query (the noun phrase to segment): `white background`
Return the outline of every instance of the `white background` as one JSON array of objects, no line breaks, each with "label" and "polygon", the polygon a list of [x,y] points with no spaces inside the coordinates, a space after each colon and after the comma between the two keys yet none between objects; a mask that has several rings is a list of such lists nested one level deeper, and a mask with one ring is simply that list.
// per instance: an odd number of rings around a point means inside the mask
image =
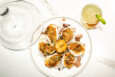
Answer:
[{"label": "white background", "polygon": [[[81,15],[81,11],[83,7],[83,6],[89,3],[93,3],[99,5],[103,12],[103,17],[106,21],[107,23],[108,24],[104,25],[100,23],[96,29],[88,30],[89,33],[92,40],[92,47],[93,45],[92,55],[89,63],[88,64],[88,65],[84,71],[77,76],[80,77],[115,77],[115,1],[113,0],[48,0],[48,1],[56,12],[57,12],[58,16],[65,16],[73,18],[80,22]],[[21,51],[12,51],[7,49],[0,45],[0,77],[44,77],[35,67],[30,56],[30,52],[29,49]],[[37,0],[26,0],[33,3],[31,4],[33,4],[37,5],[39,1]],[[1,3],[6,0],[0,0],[0,4]],[[39,7],[37,8],[42,8],[40,7]]]}]

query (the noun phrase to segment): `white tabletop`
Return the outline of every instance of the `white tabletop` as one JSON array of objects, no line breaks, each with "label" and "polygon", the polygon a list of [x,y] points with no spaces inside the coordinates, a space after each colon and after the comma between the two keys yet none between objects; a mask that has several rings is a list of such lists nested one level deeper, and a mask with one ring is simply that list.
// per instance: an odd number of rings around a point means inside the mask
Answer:
[{"label": "white tabletop", "polygon": [[[100,6],[103,12],[103,17],[106,21],[107,23],[108,24],[104,25],[100,23],[99,24],[97,28],[92,30],[88,30],[89,33],[92,41],[93,50],[92,51],[92,55],[90,61],[87,66],[85,70],[77,76],[80,77],[115,77],[115,33],[115,1],[113,0],[48,0],[49,4],[51,4],[51,5],[56,12],[58,16],[64,16],[73,18],[80,22],[81,15],[81,11],[84,5],[89,4],[87,3],[92,3],[96,4]],[[0,45],[0,77],[46,77],[40,73],[36,68],[34,65],[30,56],[30,52],[29,49],[28,49],[21,51],[12,51],[7,49]],[[29,1],[36,5],[38,4],[38,0],[27,0],[25,1]],[[5,0],[0,0],[0,4],[1,3]]]}]

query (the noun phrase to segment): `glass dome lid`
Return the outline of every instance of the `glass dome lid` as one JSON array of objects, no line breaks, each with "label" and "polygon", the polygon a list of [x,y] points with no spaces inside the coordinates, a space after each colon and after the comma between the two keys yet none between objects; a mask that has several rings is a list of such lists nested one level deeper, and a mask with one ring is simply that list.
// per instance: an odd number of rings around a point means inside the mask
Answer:
[{"label": "glass dome lid", "polygon": [[[22,50],[28,48],[30,46],[31,40],[32,35],[36,29],[37,28],[39,28],[40,30],[38,31],[42,30],[40,28],[41,28],[40,24],[42,23],[42,16],[38,8],[37,8],[31,4],[25,1],[11,1],[13,2],[8,2],[0,6],[0,44],[4,45],[3,46],[12,50]],[[34,40],[36,40],[35,38]]]}]

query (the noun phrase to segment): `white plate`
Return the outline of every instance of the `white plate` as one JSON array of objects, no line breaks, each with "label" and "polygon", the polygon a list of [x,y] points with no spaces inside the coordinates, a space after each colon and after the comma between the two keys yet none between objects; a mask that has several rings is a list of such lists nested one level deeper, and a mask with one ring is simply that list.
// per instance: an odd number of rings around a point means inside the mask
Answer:
[{"label": "white plate", "polygon": [[[67,23],[71,25],[71,26],[76,28],[76,32],[75,35],[78,34],[82,34],[83,36],[82,40],[81,38],[81,43],[84,43],[85,45],[85,53],[81,61],[81,66],[78,68],[77,68],[74,66],[70,69],[65,68],[60,71],[54,68],[51,69],[45,66],[44,62],[45,64],[45,62],[42,56],[38,54],[40,54],[40,51],[38,49],[38,44],[39,40],[37,40],[37,42],[33,45],[30,47],[31,56],[33,61],[35,64],[35,65],[40,72],[47,76],[60,77],[66,77],[78,75],[82,70],[83,72],[83,70],[86,66],[90,58],[91,54],[92,45],[91,44],[91,40],[87,31],[86,30],[80,23],[73,19],[65,17],[55,17],[56,18],[52,18],[44,22],[42,26],[43,27],[42,30],[45,29],[48,25],[53,24],[59,25],[62,19],[63,18],[67,19],[66,20],[65,23]],[[41,33],[41,32],[36,30],[34,36],[33,34],[33,38],[32,39],[36,37],[36,35]]]}]

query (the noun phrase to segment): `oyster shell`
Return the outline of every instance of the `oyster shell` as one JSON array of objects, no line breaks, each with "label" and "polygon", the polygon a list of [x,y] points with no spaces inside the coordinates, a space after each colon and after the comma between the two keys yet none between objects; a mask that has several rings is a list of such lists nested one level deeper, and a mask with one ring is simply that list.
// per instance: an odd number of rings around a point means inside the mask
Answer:
[{"label": "oyster shell", "polygon": [[54,53],[55,51],[55,46],[52,46],[51,44],[43,42],[39,42],[39,50],[45,55],[49,55]]},{"label": "oyster shell", "polygon": [[73,37],[73,33],[70,28],[65,29],[62,33],[62,37],[67,43],[70,42],[70,41]]},{"label": "oyster shell", "polygon": [[63,54],[54,54],[50,56],[47,56],[45,59],[45,66],[50,67],[48,68],[56,67],[60,62],[63,56]]},{"label": "oyster shell", "polygon": [[85,50],[85,49],[84,45],[81,44],[77,42],[73,43],[70,43],[68,47],[68,48],[73,55],[75,56],[79,56],[84,54]]},{"label": "oyster shell", "polygon": [[57,26],[53,24],[50,24],[46,29],[46,33],[50,40],[50,42],[55,43],[58,38],[57,31]]},{"label": "oyster shell", "polygon": [[64,55],[62,62],[62,63],[65,67],[70,68],[73,66],[75,60],[75,56],[69,52],[66,52]]}]

